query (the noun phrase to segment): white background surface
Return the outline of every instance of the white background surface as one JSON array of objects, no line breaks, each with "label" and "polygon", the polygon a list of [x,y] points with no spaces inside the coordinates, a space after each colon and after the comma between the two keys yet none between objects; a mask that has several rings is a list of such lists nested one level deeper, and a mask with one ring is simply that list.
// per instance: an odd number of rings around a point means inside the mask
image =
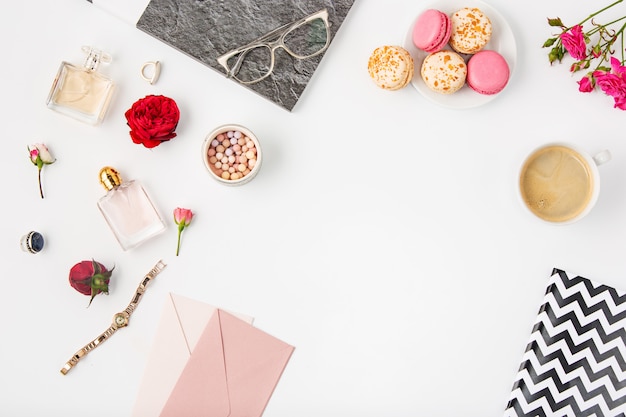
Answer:
[{"label": "white background surface", "polygon": [[[296,108],[291,114],[83,0],[4,2],[0,16],[3,148],[0,168],[4,189],[0,228],[2,342],[0,346],[0,414],[10,416],[129,416],[162,308],[169,291],[255,317],[256,326],[297,347],[265,412],[265,417],[370,416],[499,416],[503,411],[551,270],[555,266],[619,288],[626,288],[626,139],[623,128],[625,116],[604,93],[582,95],[568,69],[571,62],[550,66],[542,44],[552,33],[545,18],[558,16],[571,25],[599,7],[595,1],[574,7],[570,1],[490,2],[508,20],[517,38],[517,67],[507,89],[488,105],[468,110],[452,110],[430,103],[411,86],[393,93],[376,88],[367,75],[367,60],[374,47],[402,43],[407,29],[427,2],[357,0]],[[533,148],[553,140],[568,141],[592,153],[609,148],[614,160],[601,168],[602,191],[595,209],[582,222],[562,228],[543,224],[524,212],[516,196],[516,174],[523,159]],[[61,60],[82,63],[81,45],[95,45],[113,54],[113,63],[101,69],[118,83],[118,90],[104,124],[93,128],[51,111],[43,104]],[[126,179],[141,180],[169,225],[165,234],[129,252],[122,251],[97,210],[96,201],[104,192],[96,176],[103,165],[114,165]],[[205,134],[223,123],[240,123],[258,134],[265,155],[262,170],[252,182],[239,188],[223,187],[208,176],[199,154]],[[164,94],[177,100],[182,113],[177,138],[150,151],[131,142],[123,113],[136,100],[148,94]],[[109,326],[113,314],[126,306],[142,276],[161,258],[169,265],[150,287],[128,326],[80,362],[66,377],[58,371],[73,353]],[[109,296],[99,295],[91,305],[66,282],[72,264],[92,258],[115,268]],[[36,168],[28,160],[27,144],[45,141],[58,161],[43,171],[45,201],[38,197]],[[170,215],[176,206],[191,208],[197,215],[184,234],[180,257],[175,257],[176,229]],[[18,241],[28,230],[38,230],[46,237],[45,251],[35,256],[20,251]],[[139,67],[149,59],[163,62],[162,76],[153,87],[139,77]],[[614,11],[624,15],[624,4]]]}]

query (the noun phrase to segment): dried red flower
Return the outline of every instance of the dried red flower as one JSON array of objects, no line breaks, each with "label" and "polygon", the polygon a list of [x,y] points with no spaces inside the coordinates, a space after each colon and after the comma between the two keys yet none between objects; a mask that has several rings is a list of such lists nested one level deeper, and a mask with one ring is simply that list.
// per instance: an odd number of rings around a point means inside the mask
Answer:
[{"label": "dried red flower", "polygon": [[74,289],[82,294],[91,296],[88,307],[96,296],[101,293],[108,294],[108,286],[112,272],[114,268],[109,271],[104,265],[94,260],[89,261],[85,260],[74,265],[69,272],[69,283]]}]

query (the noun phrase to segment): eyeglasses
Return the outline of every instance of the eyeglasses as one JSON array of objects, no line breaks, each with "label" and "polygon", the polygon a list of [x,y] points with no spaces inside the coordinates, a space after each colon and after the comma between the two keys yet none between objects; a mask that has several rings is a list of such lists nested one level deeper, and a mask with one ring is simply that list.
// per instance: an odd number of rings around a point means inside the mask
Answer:
[{"label": "eyeglasses", "polygon": [[244,46],[228,52],[218,58],[217,62],[227,70],[227,77],[231,77],[243,84],[251,84],[261,81],[272,74],[275,61],[275,49],[282,48],[296,59],[307,59],[315,56],[325,51],[330,43],[330,27],[327,9],[323,9],[308,16],[282,26],[251,42]]}]

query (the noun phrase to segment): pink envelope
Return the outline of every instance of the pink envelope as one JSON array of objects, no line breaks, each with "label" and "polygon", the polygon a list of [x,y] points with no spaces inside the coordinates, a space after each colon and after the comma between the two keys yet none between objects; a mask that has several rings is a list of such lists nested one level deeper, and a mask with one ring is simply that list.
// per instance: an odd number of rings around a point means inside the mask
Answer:
[{"label": "pink envelope", "polygon": [[[132,412],[132,417],[158,417],[172,391],[191,356],[207,325],[218,309],[211,305],[182,296],[170,293],[165,302],[150,352],[148,356],[144,373]],[[239,318],[250,324],[254,320],[250,317],[238,314]]]},{"label": "pink envelope", "polygon": [[294,349],[295,348],[222,310],[218,309],[207,325],[169,398],[162,411],[161,417],[256,417],[261,416],[271,396]]}]

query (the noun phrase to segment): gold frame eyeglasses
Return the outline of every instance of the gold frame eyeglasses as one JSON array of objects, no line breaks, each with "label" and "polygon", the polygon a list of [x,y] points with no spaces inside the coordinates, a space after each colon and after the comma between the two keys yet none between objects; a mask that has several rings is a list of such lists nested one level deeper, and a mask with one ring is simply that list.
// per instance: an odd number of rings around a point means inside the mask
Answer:
[{"label": "gold frame eyeglasses", "polygon": [[[256,83],[268,77],[273,73],[275,60],[275,50],[279,48],[283,49],[290,55],[298,59],[308,59],[320,54],[325,51],[330,43],[330,26],[327,9],[323,9],[308,16],[282,26],[243,46],[226,53],[217,58],[218,63],[225,68],[227,77],[232,78],[243,84],[251,84]],[[316,20],[321,19],[324,23],[326,34],[326,40],[324,45],[319,49],[309,54],[303,55],[293,51],[285,42],[286,37],[299,28]],[[238,75],[244,61],[249,53],[260,48],[268,48],[270,57],[269,64],[265,72],[258,77],[251,80],[239,79]],[[229,60],[238,56],[232,67],[229,63]],[[271,40],[278,37],[275,41]]]}]

